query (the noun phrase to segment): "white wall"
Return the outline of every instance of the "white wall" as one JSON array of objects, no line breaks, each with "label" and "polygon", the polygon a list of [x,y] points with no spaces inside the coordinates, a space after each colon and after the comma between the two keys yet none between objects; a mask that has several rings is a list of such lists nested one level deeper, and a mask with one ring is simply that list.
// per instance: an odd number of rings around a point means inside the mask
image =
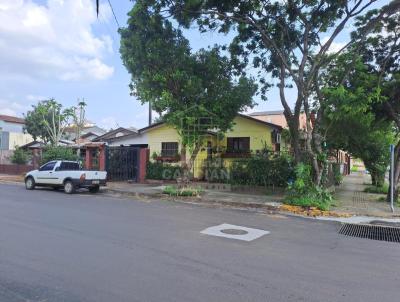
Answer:
[{"label": "white wall", "polygon": [[137,136],[124,138],[125,137],[121,137],[115,140],[113,140],[110,144],[109,142],[109,146],[118,146],[122,145],[127,146],[134,144],[148,144],[148,137],[146,133],[144,133]]}]

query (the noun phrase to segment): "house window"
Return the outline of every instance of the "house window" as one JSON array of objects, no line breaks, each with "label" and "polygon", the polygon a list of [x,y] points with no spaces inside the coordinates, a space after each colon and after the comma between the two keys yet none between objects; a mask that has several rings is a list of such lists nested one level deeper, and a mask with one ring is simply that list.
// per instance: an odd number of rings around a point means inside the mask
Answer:
[{"label": "house window", "polygon": [[250,138],[248,137],[228,137],[227,140],[227,152],[230,153],[246,153],[250,152]]},{"label": "house window", "polygon": [[162,142],[162,145],[161,156],[166,157],[174,157],[178,155],[178,143],[176,142]]}]

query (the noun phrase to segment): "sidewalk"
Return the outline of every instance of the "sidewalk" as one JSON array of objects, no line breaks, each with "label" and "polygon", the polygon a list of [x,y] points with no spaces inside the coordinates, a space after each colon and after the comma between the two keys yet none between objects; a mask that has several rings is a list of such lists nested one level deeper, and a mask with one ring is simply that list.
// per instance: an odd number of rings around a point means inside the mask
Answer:
[{"label": "sidewalk", "polygon": [[210,204],[254,208],[263,208],[269,210],[277,210],[279,207],[284,196],[280,195],[243,194],[224,191],[210,190],[204,190],[200,197],[175,197],[167,196],[162,193],[165,186],[161,185],[143,184],[120,182],[111,182],[107,184],[107,191],[111,193],[144,198],[164,198],[191,202]]},{"label": "sidewalk", "polygon": [[390,218],[391,217],[400,217],[400,208],[395,205],[395,212],[391,213],[390,204],[385,201],[379,201],[379,197],[384,197],[387,195],[366,193],[363,191],[371,182],[369,174],[358,172],[345,176],[343,183],[336,190],[335,197],[337,206],[332,209],[338,212],[349,213],[359,216],[373,216]]}]

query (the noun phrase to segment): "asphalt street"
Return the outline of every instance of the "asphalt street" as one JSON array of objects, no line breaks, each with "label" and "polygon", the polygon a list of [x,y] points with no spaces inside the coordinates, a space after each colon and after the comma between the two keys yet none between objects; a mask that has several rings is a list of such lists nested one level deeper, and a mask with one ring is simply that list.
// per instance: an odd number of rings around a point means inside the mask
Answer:
[{"label": "asphalt street", "polygon": [[[0,302],[39,301],[43,302],[78,301],[112,302],[127,301],[185,301],[214,302],[235,301],[353,301],[400,301],[400,244],[348,237],[338,234],[339,223],[268,214],[161,201],[148,201],[116,198],[102,194],[93,195],[85,192],[68,196],[61,191],[43,190],[27,191],[20,185],[0,184]],[[270,233],[258,239],[248,242],[201,234],[201,230],[223,223],[237,225],[269,231]]]}]

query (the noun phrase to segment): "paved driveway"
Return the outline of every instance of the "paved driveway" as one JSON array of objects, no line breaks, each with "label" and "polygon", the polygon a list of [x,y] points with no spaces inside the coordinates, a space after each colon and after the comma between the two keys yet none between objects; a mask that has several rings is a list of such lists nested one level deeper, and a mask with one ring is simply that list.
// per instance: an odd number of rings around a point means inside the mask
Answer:
[{"label": "paved driveway", "polygon": [[[72,195],[46,190],[25,191],[21,185],[0,185],[0,302],[41,301],[85,301],[106,302],[133,301],[219,301],[392,301],[400,299],[400,244],[345,237],[337,234],[338,224],[334,223],[224,209],[200,207],[192,205],[154,201],[146,202],[115,198],[87,193]],[[248,242],[199,234],[204,228],[225,223],[267,230],[271,233],[253,241]]]}]

